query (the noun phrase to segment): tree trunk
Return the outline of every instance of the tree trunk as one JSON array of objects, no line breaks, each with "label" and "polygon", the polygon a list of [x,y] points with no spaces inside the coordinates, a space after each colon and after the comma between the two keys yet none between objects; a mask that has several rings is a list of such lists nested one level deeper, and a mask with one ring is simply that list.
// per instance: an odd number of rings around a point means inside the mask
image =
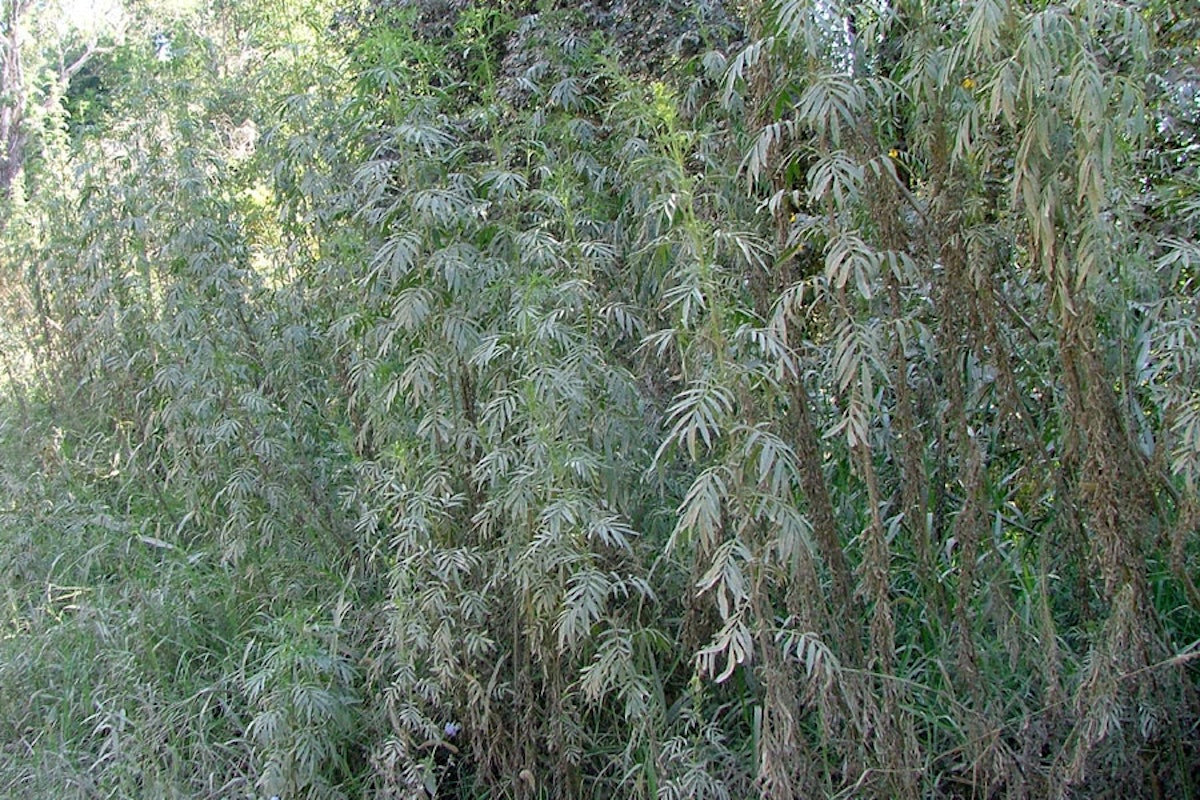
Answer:
[{"label": "tree trunk", "polygon": [[[0,23],[0,197],[6,200],[11,197],[13,185],[20,179],[25,157],[26,132],[24,128],[25,88],[21,50],[21,19],[31,0],[9,0],[0,7],[3,13]],[[5,224],[0,220],[0,229]]]}]

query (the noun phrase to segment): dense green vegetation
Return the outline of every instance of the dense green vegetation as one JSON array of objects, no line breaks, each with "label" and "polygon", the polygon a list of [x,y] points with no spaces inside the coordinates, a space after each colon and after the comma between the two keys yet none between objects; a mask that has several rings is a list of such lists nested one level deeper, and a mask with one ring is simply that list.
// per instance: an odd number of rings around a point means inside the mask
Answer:
[{"label": "dense green vegetation", "polygon": [[929,0],[724,3],[320,0],[133,3],[101,26],[65,26],[50,0],[0,0],[0,576],[0,796],[66,798],[1194,798],[1200,790],[1200,604],[1200,20],[1189,0]]}]

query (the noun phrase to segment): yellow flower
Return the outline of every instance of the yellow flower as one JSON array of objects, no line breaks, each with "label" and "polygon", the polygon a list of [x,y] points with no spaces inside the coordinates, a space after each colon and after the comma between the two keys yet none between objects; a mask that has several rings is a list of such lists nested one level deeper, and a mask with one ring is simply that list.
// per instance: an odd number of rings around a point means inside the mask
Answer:
[{"label": "yellow flower", "polygon": [[969,91],[975,88],[976,84],[972,77],[968,76],[963,79],[961,83],[962,88]]},{"label": "yellow flower", "polygon": [[889,149],[887,153],[888,157],[894,159],[898,158],[899,154],[899,150],[894,147]]}]

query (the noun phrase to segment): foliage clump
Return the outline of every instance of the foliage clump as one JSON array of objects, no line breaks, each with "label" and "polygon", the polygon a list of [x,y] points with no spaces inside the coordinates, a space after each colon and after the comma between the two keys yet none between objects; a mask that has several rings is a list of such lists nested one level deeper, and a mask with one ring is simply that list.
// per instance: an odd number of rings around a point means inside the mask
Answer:
[{"label": "foliage clump", "polygon": [[[36,73],[0,104],[17,102],[33,153],[3,199],[0,448],[0,559],[7,611],[0,634],[0,791],[60,796],[469,798],[1186,797],[1196,794],[1200,418],[1197,378],[1196,22],[1173,0],[1129,4],[905,3],[383,2],[313,3],[139,7],[75,85],[68,73],[35,113]],[[44,41],[22,41],[26,58],[51,63]]]}]

